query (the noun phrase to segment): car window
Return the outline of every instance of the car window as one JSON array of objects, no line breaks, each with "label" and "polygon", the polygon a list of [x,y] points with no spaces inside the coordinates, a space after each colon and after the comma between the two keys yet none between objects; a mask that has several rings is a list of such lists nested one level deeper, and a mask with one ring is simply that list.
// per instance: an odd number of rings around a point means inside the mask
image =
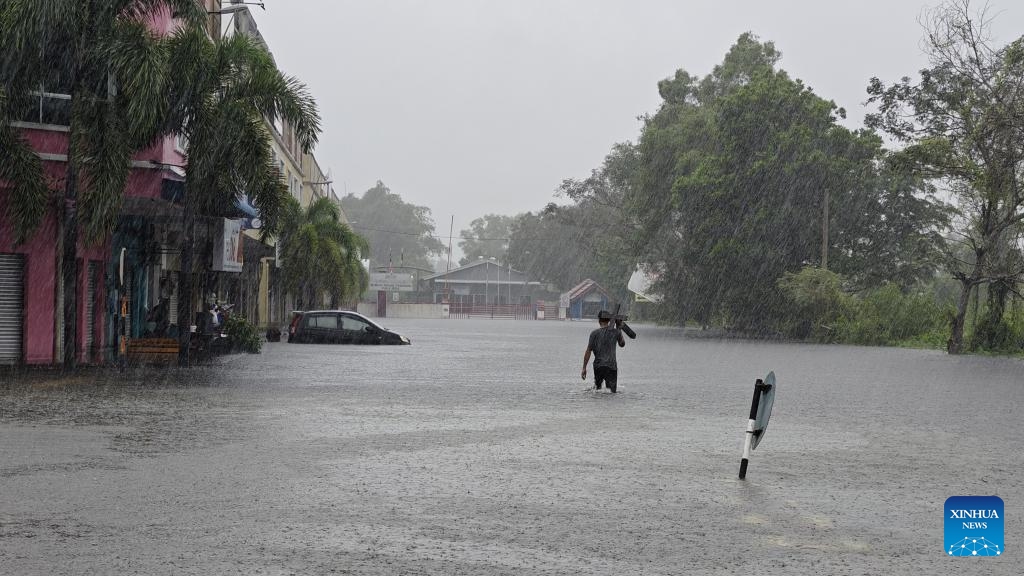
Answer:
[{"label": "car window", "polygon": [[353,331],[364,331],[369,325],[368,323],[360,319],[348,316],[342,316],[342,329]]},{"label": "car window", "polygon": [[338,329],[338,316],[331,314],[325,314],[323,315],[316,315],[311,318],[310,326],[319,328],[334,329]]}]

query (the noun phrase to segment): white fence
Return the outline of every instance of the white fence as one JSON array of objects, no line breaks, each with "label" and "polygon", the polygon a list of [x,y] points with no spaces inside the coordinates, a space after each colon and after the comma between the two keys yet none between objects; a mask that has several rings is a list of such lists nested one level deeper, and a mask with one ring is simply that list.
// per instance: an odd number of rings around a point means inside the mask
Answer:
[{"label": "white fence", "polygon": [[[428,319],[485,318],[560,320],[566,320],[566,310],[558,307],[557,302],[546,302],[544,308],[538,309],[531,305],[499,305],[435,304],[399,303],[388,302],[386,306],[386,317],[392,318]],[[372,318],[377,318],[377,302],[359,302],[357,309],[359,313]]]},{"label": "white fence", "polygon": [[[438,319],[445,319],[449,318],[449,306],[446,304],[417,304],[395,303],[387,302],[386,314],[388,318]],[[359,302],[357,309],[358,312],[368,317],[377,317],[377,304]]]}]

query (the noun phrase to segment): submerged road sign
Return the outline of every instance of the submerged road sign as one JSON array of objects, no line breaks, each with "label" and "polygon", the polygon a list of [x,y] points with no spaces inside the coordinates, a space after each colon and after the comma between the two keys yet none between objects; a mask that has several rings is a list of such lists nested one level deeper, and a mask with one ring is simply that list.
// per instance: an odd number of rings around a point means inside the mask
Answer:
[{"label": "submerged road sign", "polygon": [[767,428],[773,406],[776,388],[776,385],[774,372],[770,372],[765,378],[763,382],[764,389],[757,404],[757,408],[754,426],[754,430],[751,449],[755,449],[764,436]]},{"label": "submerged road sign", "polygon": [[775,392],[777,388],[774,372],[772,370],[763,381],[760,379],[756,380],[744,443],[743,451],[739,473],[739,479],[745,479],[746,472],[751,451],[756,448],[760,441],[765,435],[774,402]]}]

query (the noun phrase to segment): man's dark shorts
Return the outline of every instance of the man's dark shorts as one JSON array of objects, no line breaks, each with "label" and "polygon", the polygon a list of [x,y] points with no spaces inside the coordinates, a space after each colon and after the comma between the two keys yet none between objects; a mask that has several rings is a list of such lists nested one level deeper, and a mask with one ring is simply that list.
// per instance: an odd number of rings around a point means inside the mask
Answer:
[{"label": "man's dark shorts", "polygon": [[596,367],[594,370],[595,388],[600,388],[604,382],[610,390],[615,390],[617,385],[617,369],[613,369],[608,367]]}]

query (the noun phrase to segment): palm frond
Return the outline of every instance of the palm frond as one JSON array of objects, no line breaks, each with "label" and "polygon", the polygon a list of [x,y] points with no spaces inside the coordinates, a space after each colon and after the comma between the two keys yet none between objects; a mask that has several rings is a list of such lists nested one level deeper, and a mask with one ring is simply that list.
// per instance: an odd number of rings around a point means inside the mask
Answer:
[{"label": "palm frond", "polygon": [[365,240],[353,233],[349,227],[340,221],[340,212],[330,200],[320,199],[310,204],[305,210],[300,210],[296,201],[292,200],[287,203],[289,229],[283,235],[281,239],[284,258],[283,272],[288,290],[297,290],[304,286],[316,294],[326,293],[338,301],[348,301],[362,293],[368,285],[368,276],[360,261],[360,250],[366,246]]},{"label": "palm frond", "polygon": [[321,119],[319,115],[316,103],[306,85],[294,77],[284,76],[285,89],[281,91],[277,106],[278,112],[292,127],[304,152],[311,152],[316,145],[321,130],[320,123]]},{"label": "palm frond", "polygon": [[4,182],[9,189],[9,202],[4,206],[0,206],[0,216],[13,225],[16,244],[21,244],[27,240],[38,227],[50,205],[51,192],[47,185],[40,158],[22,138],[18,130],[10,126],[3,116],[3,105],[0,103],[0,158],[4,158],[0,165],[0,182]]},{"label": "palm frond", "polygon": [[206,8],[200,0],[118,0],[110,4],[116,11],[118,16],[136,21],[143,22],[160,15],[170,15],[188,25],[195,25],[202,26],[207,17]]},{"label": "palm frond", "polygon": [[[288,195],[283,207],[280,220],[283,228],[281,233],[282,237],[286,236],[289,229],[297,229],[301,224],[303,212],[299,201],[290,195]],[[277,172],[277,168],[275,165],[274,172]]]},{"label": "palm frond", "polygon": [[77,162],[82,169],[79,202],[81,218],[86,239],[91,242],[100,241],[113,230],[118,220],[130,167],[131,156],[134,149],[126,135],[125,120],[119,109],[112,102],[90,101],[80,101],[73,111],[80,127],[73,136],[78,140],[73,147]]},{"label": "palm frond", "polygon": [[339,207],[329,199],[321,197],[312,202],[307,209],[307,220],[314,223],[327,222],[336,223],[340,221],[341,212]]},{"label": "palm frond", "polygon": [[261,116],[253,109],[242,102],[225,102],[220,109],[220,141],[216,143],[222,151],[220,158],[229,160],[223,164],[234,177],[233,188],[235,196],[246,195],[259,212],[264,224],[265,234],[278,231],[286,199],[290,196],[278,168],[274,165],[271,144],[271,137]]},{"label": "palm frond", "polygon": [[259,212],[264,223],[264,234],[275,234],[282,229],[282,207],[291,196],[276,166],[269,160],[262,165],[262,173],[250,188],[250,198]]},{"label": "palm frond", "polygon": [[164,124],[169,106],[167,99],[167,46],[142,22],[119,22],[114,25],[109,43],[104,49],[103,58],[108,62],[119,89],[118,100],[124,104],[123,110],[129,137],[134,147],[140,148],[153,142],[162,135]]},{"label": "palm frond", "polygon": [[216,47],[203,30],[193,27],[185,27],[177,30],[164,40],[167,52],[167,68],[172,72],[167,80],[168,116],[165,128],[169,132],[188,133],[190,124],[205,110],[210,96],[220,88],[216,75],[211,72],[215,56]]},{"label": "palm frond", "polygon": [[223,54],[222,69],[233,62],[245,62],[244,66],[229,67],[233,80],[225,98],[249,101],[267,118],[281,117],[292,126],[303,150],[308,152],[316,145],[320,131],[320,118],[315,101],[304,84],[295,78],[283,75],[264,46],[248,36],[238,35],[222,41]]},{"label": "palm frond", "polygon": [[9,91],[36,89],[42,83],[60,84],[59,78],[66,78],[70,63],[64,49],[75,38],[82,23],[83,3],[75,0],[55,0],[44,2],[29,0],[4,0],[0,5],[0,84],[8,87]]}]

